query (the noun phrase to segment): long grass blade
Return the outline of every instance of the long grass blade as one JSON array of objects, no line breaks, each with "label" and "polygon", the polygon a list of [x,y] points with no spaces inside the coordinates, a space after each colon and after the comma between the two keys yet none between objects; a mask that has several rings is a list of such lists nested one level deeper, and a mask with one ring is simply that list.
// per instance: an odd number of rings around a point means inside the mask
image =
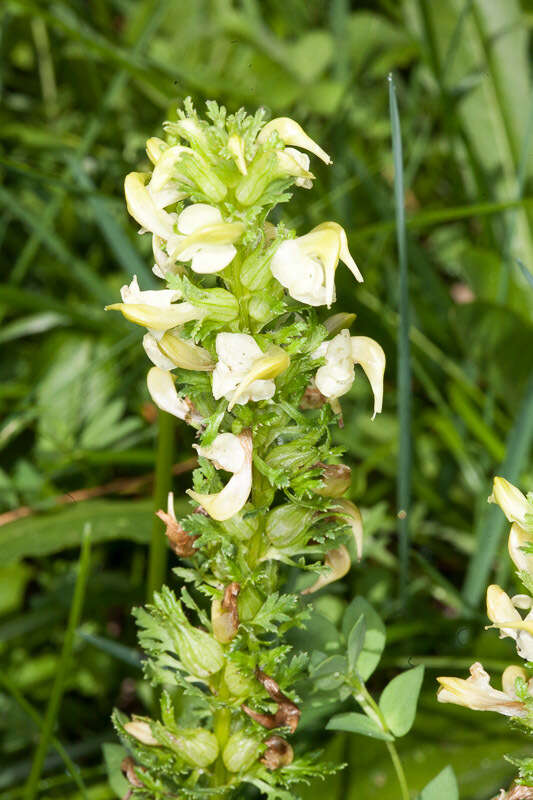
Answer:
[{"label": "long grass blade", "polygon": [[46,711],[40,738],[34,756],[30,773],[24,790],[24,800],[34,800],[37,794],[38,786],[47,752],[50,744],[65,688],[66,680],[71,663],[71,659],[76,629],[80,622],[89,574],[90,560],[90,528],[87,526],[83,533],[81,552],[78,567],[78,573],[73,598],[59,662],[57,668],[51,694]]},{"label": "long grass blade", "polygon": [[[167,508],[167,498],[172,485],[172,469],[174,454],[174,444],[175,420],[173,416],[163,411],[159,411],[158,420],[158,439],[156,459],[154,494],[154,511]],[[154,591],[159,590],[164,581],[167,564],[167,541],[164,535],[164,523],[154,514],[149,559],[147,582],[147,599],[151,602]]]},{"label": "long grass blade", "polygon": [[[16,686],[5,674],[0,672],[0,681],[20,707],[32,720],[42,732],[43,727],[43,719],[33,706],[29,703]],[[88,798],[87,791],[80,770],[72,760],[62,743],[53,735],[50,741],[53,746],[64,763],[66,768],[80,791],[84,800]]]},{"label": "long grass blade", "polygon": [[407,597],[409,558],[411,479],[411,387],[409,296],[407,246],[404,199],[403,159],[400,120],[393,76],[389,75],[389,94],[393,157],[394,161],[394,185],[397,245],[399,264],[399,321],[397,345],[398,359],[398,380],[397,397],[399,430],[398,453],[397,495],[399,550],[399,579],[400,599],[404,605]]},{"label": "long grass blade", "polygon": [[[465,603],[472,608],[477,607],[484,593],[493,564],[501,543],[504,532],[508,524],[500,509],[496,506],[487,504],[476,527],[476,548],[475,553],[469,564],[462,592]],[[531,376],[526,389],[519,413],[506,441],[506,457],[495,473],[504,477],[512,483],[517,483],[521,472],[524,468],[533,443],[533,376]]]}]

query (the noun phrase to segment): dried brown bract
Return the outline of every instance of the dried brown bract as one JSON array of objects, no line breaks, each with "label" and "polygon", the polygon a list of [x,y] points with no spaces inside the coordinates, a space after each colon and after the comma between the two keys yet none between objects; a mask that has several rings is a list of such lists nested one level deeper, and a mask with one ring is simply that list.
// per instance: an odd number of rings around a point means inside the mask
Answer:
[{"label": "dried brown bract", "polygon": [[128,782],[133,786],[137,788],[142,787],[143,783],[139,779],[135,773],[134,768],[136,766],[133,757],[129,756],[125,757],[121,763],[121,770],[125,777]]},{"label": "dried brown bract", "polygon": [[275,714],[267,714],[255,711],[244,704],[240,708],[251,718],[259,724],[268,729],[272,729],[280,727],[288,727],[293,734],[298,726],[301,713],[300,709],[285,695],[281,691],[279,686],[275,680],[258,669],[256,672],[256,678],[260,681],[271,698],[278,704],[278,708]]},{"label": "dried brown bract", "polygon": [[190,557],[195,553],[194,542],[197,537],[188,535],[182,527],[172,515],[160,509],[156,514],[166,525],[165,535],[166,535],[172,550],[180,557]]}]

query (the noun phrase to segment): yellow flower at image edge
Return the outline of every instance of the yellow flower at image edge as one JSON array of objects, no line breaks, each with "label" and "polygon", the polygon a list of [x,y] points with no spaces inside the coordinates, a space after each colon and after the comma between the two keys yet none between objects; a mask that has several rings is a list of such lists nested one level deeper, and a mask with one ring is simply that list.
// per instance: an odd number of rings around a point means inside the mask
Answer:
[{"label": "yellow flower at image edge", "polygon": [[528,715],[523,703],[518,700],[515,690],[517,677],[527,681],[527,675],[523,669],[513,666],[507,667],[502,676],[502,691],[493,688],[490,684],[490,677],[478,661],[470,667],[470,676],[467,680],[454,677],[438,677],[437,680],[441,685],[438,691],[437,698],[439,702],[457,704],[474,710],[485,711],[493,711],[511,717],[524,717]]}]

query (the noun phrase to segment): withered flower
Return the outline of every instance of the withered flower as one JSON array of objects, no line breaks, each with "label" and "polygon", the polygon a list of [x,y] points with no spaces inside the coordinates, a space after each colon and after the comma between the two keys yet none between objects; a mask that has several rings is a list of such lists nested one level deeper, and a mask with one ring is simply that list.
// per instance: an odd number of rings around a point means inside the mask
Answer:
[{"label": "withered flower", "polygon": [[267,747],[260,761],[271,771],[275,770],[288,765],[293,762],[294,752],[292,746],[286,740],[275,734],[264,741]]},{"label": "withered flower", "polygon": [[258,668],[256,671],[256,677],[263,686],[268,694],[278,705],[277,711],[273,714],[268,714],[255,711],[244,704],[240,708],[251,718],[259,724],[268,729],[272,729],[280,727],[288,727],[293,734],[298,726],[301,712],[297,705],[290,700],[287,696],[282,693],[279,686],[275,680],[267,675]]},{"label": "withered flower", "polygon": [[142,787],[144,784],[140,781],[135,772],[134,769],[136,765],[133,758],[129,756],[123,759],[120,766],[121,770],[125,777],[128,782],[133,786],[137,788]]},{"label": "withered flower", "polygon": [[173,494],[171,491],[168,496],[168,501],[167,512],[160,510],[155,513],[166,525],[165,535],[166,535],[171,548],[179,557],[190,557],[195,553],[194,542],[198,537],[187,534],[177,520],[174,510]]},{"label": "withered flower", "polygon": [[211,619],[215,638],[222,643],[228,643],[237,635],[239,624],[239,619],[237,599],[240,591],[240,584],[236,582],[232,582],[226,586],[222,600],[215,598],[212,603],[211,610]]}]

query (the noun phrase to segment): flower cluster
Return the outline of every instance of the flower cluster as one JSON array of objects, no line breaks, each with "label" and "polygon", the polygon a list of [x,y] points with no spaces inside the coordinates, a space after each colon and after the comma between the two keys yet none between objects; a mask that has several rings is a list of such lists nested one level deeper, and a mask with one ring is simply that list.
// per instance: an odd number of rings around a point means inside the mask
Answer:
[{"label": "flower cluster", "polygon": [[[498,628],[500,638],[508,637],[514,640],[518,656],[524,660],[527,667],[533,660],[533,495],[526,496],[516,487],[502,477],[495,477],[489,502],[498,504],[511,524],[508,540],[509,555],[517,569],[517,574],[528,592],[509,596],[500,586],[493,584],[488,587],[486,599],[487,615],[492,624],[488,627]],[[470,667],[470,677],[466,680],[453,677],[441,677],[437,679],[441,686],[437,695],[439,702],[458,704],[472,709],[493,711],[512,718],[527,729],[533,729],[533,682],[525,668],[518,666],[508,666],[502,674],[502,691],[490,686],[490,677],[479,662]],[[533,776],[529,767],[522,776],[530,782]],[[524,616],[519,611],[527,612]]]},{"label": "flower cluster", "polygon": [[[115,714],[115,725],[130,754],[125,769],[133,797],[205,797],[210,791],[223,797],[246,782],[265,792],[271,785],[287,788],[327,769],[304,756],[296,757],[287,737],[296,731],[301,713],[293,683],[305,674],[307,656],[293,652],[282,636],[292,626],[305,625],[307,596],[345,574],[362,549],[362,525],[358,507],[342,496],[350,486],[350,470],[338,462],[341,451],[331,446],[330,429],[341,413],[339,399],[350,390],[359,364],[371,384],[374,415],[382,409],[385,356],[380,346],[368,337],[349,335],[353,314],[319,317],[319,307],[329,308],[335,299],[335,271],[342,261],[359,282],[363,279],[348,249],[347,234],[339,224],[327,221],[302,236],[266,220],[273,206],[290,198],[290,187],[312,188],[309,152],[329,164],[329,156],[292,120],[283,117],[266,123],[262,113],[229,115],[214,103],[208,103],[208,121],[200,119],[188,100],[176,120],[165,124],[166,139],[149,138],[146,151],[154,169],[149,174],[131,173],[124,181],[128,211],[152,240],[154,274],[166,284],[157,290],[140,290],[136,278],[121,290],[121,302],[108,306],[147,330],[142,346],[153,365],[148,373],[147,388],[156,406],[196,428],[199,463],[189,491],[193,512],[178,522],[171,496],[167,511],[160,511],[171,548],[188,563],[175,571],[185,583],[179,598],[165,586],[148,608],[135,610],[149,681],[165,687],[161,697],[161,720]],[[317,574],[298,594],[281,594],[281,564],[296,565]],[[177,710],[176,689],[186,699]]]}]

